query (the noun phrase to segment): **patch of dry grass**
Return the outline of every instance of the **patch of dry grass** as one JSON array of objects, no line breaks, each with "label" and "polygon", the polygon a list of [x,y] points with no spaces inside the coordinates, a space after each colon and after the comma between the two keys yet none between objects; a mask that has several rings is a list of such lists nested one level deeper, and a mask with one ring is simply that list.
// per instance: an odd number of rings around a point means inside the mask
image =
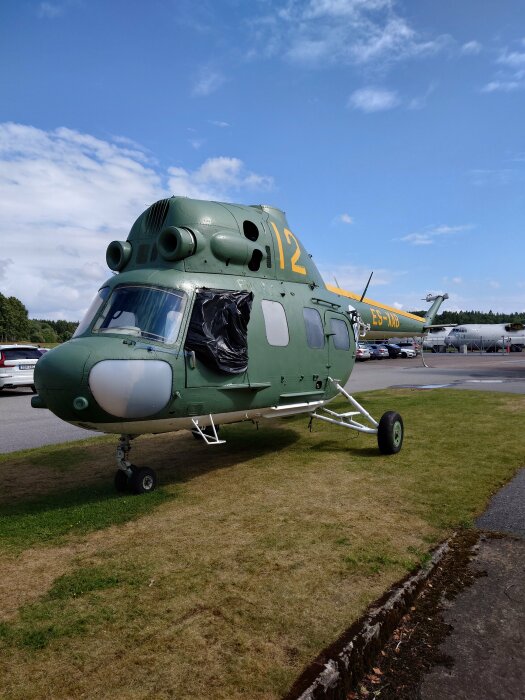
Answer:
[{"label": "patch of dry grass", "polygon": [[[374,392],[360,397],[374,415],[394,407],[404,415],[407,440],[400,454],[388,458],[378,454],[374,439],[318,423],[309,434],[305,418],[266,423],[257,431],[249,424],[224,428],[225,446],[208,448],[184,434],[139,438],[134,445],[134,461],[157,468],[165,499],[125,522],[63,536],[56,543],[34,542],[31,550],[0,553],[0,601],[15,596],[0,625],[0,673],[4,698],[215,698],[268,700],[281,697],[307,662],[351,624],[367,605],[425,555],[431,545],[480,512],[490,494],[524,462],[523,448],[516,439],[525,409],[508,411],[510,396],[471,392],[438,391],[423,393],[405,390],[396,392]],[[71,469],[61,467],[58,479],[53,465],[27,455],[14,459],[8,469],[38,469],[38,496],[90,485],[95,489],[112,475],[114,454],[107,444],[89,444]],[[30,477],[11,497],[23,506],[34,494]],[[0,464],[0,480],[6,464]]]}]

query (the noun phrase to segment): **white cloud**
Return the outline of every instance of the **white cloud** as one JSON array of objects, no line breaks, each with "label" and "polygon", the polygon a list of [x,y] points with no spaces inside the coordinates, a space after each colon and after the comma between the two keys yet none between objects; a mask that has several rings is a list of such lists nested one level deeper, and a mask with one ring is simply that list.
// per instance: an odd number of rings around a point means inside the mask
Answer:
[{"label": "white cloud", "polygon": [[189,171],[181,167],[175,167],[169,168],[169,186],[171,190],[179,195],[205,199],[224,199],[231,193],[247,189],[269,190],[273,185],[273,179],[267,176],[263,176],[247,171],[242,161],[236,158],[221,157],[207,159],[200,167],[193,171]]},{"label": "white cloud", "polygon": [[[484,85],[481,89],[482,93],[513,92],[520,90],[525,89],[525,52],[521,51],[511,50],[506,46],[500,53],[496,60],[496,64],[498,68],[495,78]],[[520,46],[524,43],[520,41]]]},{"label": "white cloud", "polygon": [[354,223],[353,218],[347,213],[343,213],[337,217],[337,221],[345,224],[350,225]]},{"label": "white cloud", "polygon": [[418,53],[421,48],[421,44],[417,49],[414,43],[415,33],[402,18],[389,19],[383,26],[378,25],[369,27],[369,31],[351,47],[351,51],[357,63],[367,63],[372,61],[405,54]]},{"label": "white cloud", "polygon": [[482,47],[481,43],[475,40],[473,40],[463,44],[461,48],[461,53],[465,55],[477,55],[482,51]]},{"label": "white cloud", "polygon": [[5,258],[7,259],[0,259],[0,280],[4,280],[7,276],[8,268],[13,264],[13,260],[9,258]]},{"label": "white cloud", "polygon": [[392,0],[311,0],[306,5],[304,13],[305,18],[310,19],[316,19],[327,16],[339,18],[346,17],[357,17],[359,13],[365,9],[369,11],[385,9],[390,9],[393,4]]},{"label": "white cloud", "polygon": [[463,283],[463,279],[459,276],[457,276],[450,278],[445,276],[442,281],[444,285],[454,284],[455,285],[460,285]]},{"label": "white cloud", "polygon": [[205,97],[217,91],[226,81],[225,77],[219,72],[209,67],[202,67],[196,78],[192,88],[191,94],[196,97]]},{"label": "white cloud", "polygon": [[79,319],[97,289],[97,285],[111,275],[105,263],[105,250],[112,239],[124,240],[137,216],[154,201],[173,194],[226,199],[240,191],[263,191],[272,186],[272,179],[249,171],[239,159],[225,157],[209,159],[194,171],[171,167],[167,173],[160,173],[150,166],[150,156],[142,153],[136,144],[119,144],[65,128],[47,131],[19,124],[0,123],[0,238],[2,242],[2,258],[0,262],[0,288],[3,294],[16,296],[27,306],[32,317]]},{"label": "white cloud", "polygon": [[521,72],[525,70],[525,52],[510,51],[504,50],[497,60],[497,63],[510,67],[510,68]]},{"label": "white cloud", "polygon": [[452,236],[464,232],[473,228],[473,224],[465,224],[453,226],[446,225],[430,226],[425,228],[421,231],[409,234],[401,238],[400,240],[417,246],[427,245],[431,245],[435,243],[437,238],[444,236]]},{"label": "white cloud", "polygon": [[57,17],[63,14],[64,10],[64,5],[59,3],[41,2],[39,6],[38,13],[40,17],[50,18],[52,19]]},{"label": "white cloud", "polygon": [[366,113],[389,110],[395,108],[400,104],[400,100],[396,92],[385,89],[368,87],[357,90],[349,97],[347,105],[352,108],[360,110]]},{"label": "white cloud", "polygon": [[420,110],[425,108],[429,97],[434,91],[437,85],[433,84],[430,84],[424,94],[414,98],[410,100],[407,106],[409,110]]},{"label": "white cloud", "polygon": [[261,47],[260,52],[264,55],[282,55],[292,62],[317,67],[324,64],[345,63],[360,65],[378,64],[384,67],[393,62],[437,53],[450,43],[450,37],[444,35],[433,38],[426,38],[417,31],[398,13],[396,0],[310,0],[306,2],[295,2],[291,0],[271,14],[252,22],[255,44]]},{"label": "white cloud", "polygon": [[503,80],[494,80],[496,81],[491,81],[482,87],[481,91],[485,93],[502,92],[512,92],[522,88],[522,84],[516,81],[512,80],[505,81]]},{"label": "white cloud", "polygon": [[[346,265],[326,263],[322,263],[317,266],[321,274],[326,283],[334,285],[336,280],[341,288],[360,294],[364,289],[367,283],[372,270],[367,268],[353,265]],[[369,297],[369,291],[375,287],[384,287],[389,285],[396,279],[405,274],[404,272],[388,270],[389,269],[378,269],[374,271],[367,295]]]},{"label": "white cloud", "polygon": [[55,19],[62,16],[70,7],[79,5],[80,0],[57,0],[53,2],[47,1],[39,2],[37,13],[40,18],[51,19]]},{"label": "white cloud", "polygon": [[223,121],[211,120],[210,123],[211,124],[217,127],[222,128],[227,128],[231,126],[228,122]]},{"label": "white cloud", "polygon": [[204,145],[205,141],[204,139],[194,138],[189,140],[189,142],[193,149],[198,150]]},{"label": "white cloud", "polygon": [[515,177],[517,173],[515,169],[509,168],[503,168],[499,169],[473,169],[468,172],[472,183],[476,186],[504,186],[510,183]]}]

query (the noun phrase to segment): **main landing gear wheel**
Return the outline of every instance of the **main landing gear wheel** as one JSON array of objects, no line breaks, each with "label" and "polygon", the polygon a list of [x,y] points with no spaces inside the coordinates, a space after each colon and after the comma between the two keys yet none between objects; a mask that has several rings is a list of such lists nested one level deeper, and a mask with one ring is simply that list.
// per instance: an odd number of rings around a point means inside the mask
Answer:
[{"label": "main landing gear wheel", "polygon": [[392,411],[387,411],[381,418],[378,426],[377,437],[379,450],[383,454],[394,454],[400,451],[403,441],[404,432],[403,421],[400,415],[396,412]]}]

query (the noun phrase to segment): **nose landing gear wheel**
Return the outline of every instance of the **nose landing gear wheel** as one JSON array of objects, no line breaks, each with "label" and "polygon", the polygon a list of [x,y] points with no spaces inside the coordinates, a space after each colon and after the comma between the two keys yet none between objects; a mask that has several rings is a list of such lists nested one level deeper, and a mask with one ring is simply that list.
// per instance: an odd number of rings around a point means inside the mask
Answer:
[{"label": "nose landing gear wheel", "polygon": [[397,412],[391,411],[387,411],[381,418],[378,427],[377,437],[379,450],[383,454],[394,454],[400,451],[403,442],[404,430],[402,418]]},{"label": "nose landing gear wheel", "polygon": [[156,472],[148,467],[143,467],[141,468],[134,468],[131,476],[129,480],[129,487],[133,494],[142,494],[151,492],[156,488],[157,482]]}]

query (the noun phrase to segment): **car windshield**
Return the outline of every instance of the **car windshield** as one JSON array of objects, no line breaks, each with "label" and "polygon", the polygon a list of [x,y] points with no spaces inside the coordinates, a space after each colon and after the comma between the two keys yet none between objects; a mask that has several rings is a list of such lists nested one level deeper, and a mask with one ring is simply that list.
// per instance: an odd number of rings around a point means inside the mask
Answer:
[{"label": "car windshield", "polygon": [[100,316],[93,328],[94,333],[118,333],[135,336],[170,344],[174,342],[178,335],[186,300],[186,294],[180,291],[169,291],[164,289],[142,286],[120,286],[115,288],[103,308]]}]

